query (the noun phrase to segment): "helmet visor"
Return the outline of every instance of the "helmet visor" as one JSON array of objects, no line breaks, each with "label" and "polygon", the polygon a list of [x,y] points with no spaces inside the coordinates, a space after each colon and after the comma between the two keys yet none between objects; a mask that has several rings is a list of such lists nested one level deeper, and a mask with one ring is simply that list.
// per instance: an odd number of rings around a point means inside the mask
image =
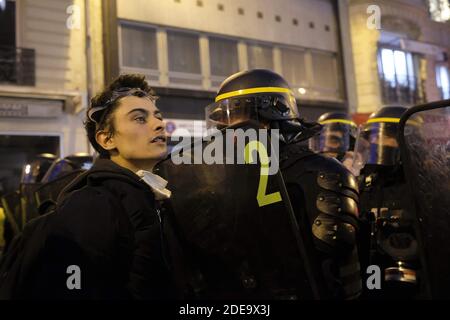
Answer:
[{"label": "helmet visor", "polygon": [[73,163],[64,159],[60,159],[60,160],[54,162],[50,168],[47,172],[42,180],[43,184],[54,180],[61,176],[70,172],[76,169]]},{"label": "helmet visor", "polygon": [[50,167],[54,160],[52,159],[37,159],[24,166],[22,171],[21,182],[22,184],[33,183],[39,183],[42,179]]},{"label": "helmet visor", "polygon": [[320,134],[315,136],[310,139],[310,147],[314,152],[321,153],[330,153],[341,154],[346,152],[350,150],[351,144],[351,139],[356,136],[356,125],[339,122],[335,122],[333,123],[327,123],[323,124]]},{"label": "helmet visor", "polygon": [[384,165],[389,166],[398,163],[400,153],[399,152],[399,146],[397,138],[398,127],[398,123],[388,123],[381,122],[377,123],[371,123],[365,124],[361,130],[356,142],[354,160],[354,167],[361,169],[367,164],[378,165]]},{"label": "helmet visor", "polygon": [[257,121],[266,120],[286,120],[298,118],[298,112],[295,97],[290,93],[262,93],[264,94],[242,96],[226,98],[211,104],[205,108],[206,124],[208,130],[213,129],[222,129],[234,124],[248,120],[253,120]]}]

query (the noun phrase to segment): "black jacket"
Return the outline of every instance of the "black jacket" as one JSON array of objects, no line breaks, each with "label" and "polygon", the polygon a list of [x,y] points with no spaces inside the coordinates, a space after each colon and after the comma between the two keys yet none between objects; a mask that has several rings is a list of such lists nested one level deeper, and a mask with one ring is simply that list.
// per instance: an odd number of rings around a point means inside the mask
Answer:
[{"label": "black jacket", "polygon": [[[76,178],[60,195],[57,208],[46,231],[46,239],[33,272],[29,277],[27,294],[27,298],[58,298],[107,299],[114,298],[164,299],[173,297],[174,292],[170,272],[169,260],[166,253],[162,227],[163,221],[155,202],[154,195],[150,187],[131,171],[122,167],[107,159],[98,159],[90,170]],[[67,270],[70,265],[79,266],[81,273],[81,289],[68,289],[67,282],[74,283],[74,271]]]}]

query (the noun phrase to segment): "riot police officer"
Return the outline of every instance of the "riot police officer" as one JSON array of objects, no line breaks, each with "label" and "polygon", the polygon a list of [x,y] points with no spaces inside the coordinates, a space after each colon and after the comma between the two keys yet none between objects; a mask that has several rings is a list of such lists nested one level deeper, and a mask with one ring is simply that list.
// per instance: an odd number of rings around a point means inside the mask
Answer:
[{"label": "riot police officer", "polygon": [[414,227],[413,216],[409,207],[412,201],[408,196],[408,192],[401,160],[397,135],[399,122],[402,115],[407,109],[400,106],[387,106],[372,114],[362,128],[356,142],[354,168],[359,171],[360,191],[360,213],[363,223],[361,224],[360,251],[363,271],[369,264],[379,266],[381,270],[381,290],[371,290],[366,292],[364,296],[371,298],[389,299],[394,298],[410,298],[415,295],[418,281],[418,271],[417,242]]},{"label": "riot police officer", "polygon": [[[260,128],[279,129],[279,135],[273,135],[270,139],[279,139],[280,146],[279,161],[281,175],[293,209],[294,225],[298,225],[296,232],[303,237],[305,248],[312,272],[317,291],[313,298],[326,299],[350,299],[359,296],[361,283],[355,237],[357,226],[358,187],[355,178],[338,161],[315,153],[299,144],[317,133],[320,126],[314,123],[307,123],[300,119],[295,98],[288,84],[280,75],[268,70],[257,69],[237,73],[229,77],[221,84],[214,103],[206,108],[206,122],[209,129],[238,128],[246,123],[256,123]],[[285,217],[281,208],[270,212],[270,206],[255,208],[255,212],[248,212],[249,206],[237,203],[233,207],[233,199],[247,200],[243,196],[248,188],[238,186],[247,183],[241,174],[236,174],[238,181],[227,194],[222,195],[228,199],[218,198],[223,190],[205,190],[215,175],[221,182],[216,184],[220,189],[227,188],[226,179],[230,179],[230,170],[221,176],[216,172],[224,167],[219,167],[215,170],[201,172],[202,179],[209,178],[199,188],[203,188],[201,193],[194,190],[197,176],[189,177],[190,198],[177,207],[183,212],[178,214],[179,223],[185,231],[185,242],[195,243],[192,251],[202,252],[191,259],[200,267],[205,286],[216,286],[214,295],[197,296],[239,298],[258,297],[276,299],[301,299],[309,297],[299,293],[303,289],[287,287],[299,283],[300,287],[308,284],[295,281],[303,271],[291,266],[298,262],[284,247],[272,248],[277,240],[292,230],[279,227]],[[241,212],[229,211],[221,216],[207,201],[219,201],[232,209],[237,207]],[[184,168],[173,172],[173,178],[169,175],[168,180],[175,184],[198,167],[190,169]],[[183,197],[176,185],[172,184],[175,201]],[[264,260],[269,253],[279,257],[279,261]],[[191,208],[200,209],[199,214],[191,218]],[[273,241],[267,241],[273,230],[278,230]],[[213,264],[213,259],[200,260],[206,255],[218,257]],[[230,259],[230,254],[244,262],[236,263]],[[195,202],[190,199],[197,193],[201,194]],[[255,239],[254,247],[244,245]],[[247,228],[239,233],[240,226]],[[242,278],[241,285],[235,279]],[[242,239],[236,245],[236,239]],[[213,241],[216,247],[211,248]]]},{"label": "riot police officer", "polygon": [[42,179],[52,164],[56,159],[56,155],[48,153],[43,153],[37,155],[30,163],[25,165],[23,168],[21,180],[21,184],[25,184],[40,183]]},{"label": "riot police officer", "polygon": [[31,161],[23,166],[19,189],[2,196],[1,200],[5,207],[4,208],[6,214],[5,227],[5,253],[15,234],[16,235],[21,231],[26,222],[38,215],[37,209],[34,196],[34,191],[41,185],[41,181],[47,171],[53,162],[57,158],[55,154],[48,153],[41,153],[33,157]]},{"label": "riot police officer", "polygon": [[41,180],[42,185],[38,187],[34,193],[34,197],[36,201],[36,206],[40,215],[44,214],[55,208],[58,197],[62,190],[81,173],[89,169],[92,165],[94,160],[92,156],[86,153],[75,153],[60,159],[56,159],[49,168]]},{"label": "riot police officer", "polygon": [[25,165],[23,168],[22,176],[19,191],[22,205],[21,208],[21,227],[23,227],[26,222],[38,216],[37,206],[35,200],[34,193],[38,187],[42,185],[42,180],[54,161],[58,158],[56,155],[48,153],[43,153],[37,155],[30,163]]},{"label": "riot police officer", "polygon": [[328,112],[321,115],[318,119],[318,123],[323,126],[320,134],[313,137],[309,140],[309,148],[315,152],[324,154],[337,159],[342,162],[345,156],[352,153],[355,144],[357,127],[348,114],[340,112]]}]

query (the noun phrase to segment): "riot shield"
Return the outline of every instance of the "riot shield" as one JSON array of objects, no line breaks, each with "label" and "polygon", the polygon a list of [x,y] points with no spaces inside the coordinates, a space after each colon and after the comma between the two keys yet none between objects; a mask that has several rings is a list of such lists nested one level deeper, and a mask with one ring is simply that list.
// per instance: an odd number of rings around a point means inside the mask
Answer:
[{"label": "riot shield", "polygon": [[22,229],[27,222],[34,218],[38,217],[38,212],[36,200],[34,196],[35,191],[43,184],[39,182],[40,183],[22,183],[19,188],[21,198],[22,218],[21,216]]},{"label": "riot shield", "polygon": [[6,218],[11,225],[14,235],[16,235],[20,233],[22,227],[21,220],[22,216],[21,215],[22,210],[21,209],[21,200],[20,193],[17,191],[11,192],[2,196],[0,199],[5,212]]},{"label": "riot shield", "polygon": [[450,100],[447,100],[414,107],[404,114],[400,122],[399,140],[404,164],[405,177],[409,184],[416,215],[417,229],[419,236],[422,270],[422,284],[428,298],[450,298],[450,163]]},{"label": "riot shield", "polygon": [[[280,171],[269,176],[267,166],[269,157],[273,154],[271,143],[263,143],[260,134],[245,140],[243,149],[237,137],[224,129],[218,133],[178,149],[178,155],[182,154],[185,160],[181,165],[172,156],[158,165],[157,172],[168,180],[168,189],[172,191],[172,196],[166,207],[172,217],[178,237],[192,273],[189,281],[196,293],[193,297],[219,299],[225,298],[244,299],[252,298],[275,299],[312,299],[319,298],[316,281],[303,238],[299,230]],[[205,159],[214,144],[221,140],[225,141],[222,146],[218,143],[214,154],[216,162],[207,164]],[[229,127],[228,130],[242,129],[247,133],[249,129],[257,129],[250,125]],[[244,153],[245,163],[239,163],[238,153]],[[195,158],[203,155],[203,160]]]}]

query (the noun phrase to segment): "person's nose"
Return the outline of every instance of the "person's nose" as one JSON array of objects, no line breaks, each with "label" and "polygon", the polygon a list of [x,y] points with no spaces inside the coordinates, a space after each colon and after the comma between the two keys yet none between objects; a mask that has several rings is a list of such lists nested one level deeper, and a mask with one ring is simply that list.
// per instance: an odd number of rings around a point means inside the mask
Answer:
[{"label": "person's nose", "polygon": [[154,118],[155,120],[152,125],[152,130],[157,133],[160,134],[162,133],[165,134],[165,122],[163,120],[156,118]]}]

